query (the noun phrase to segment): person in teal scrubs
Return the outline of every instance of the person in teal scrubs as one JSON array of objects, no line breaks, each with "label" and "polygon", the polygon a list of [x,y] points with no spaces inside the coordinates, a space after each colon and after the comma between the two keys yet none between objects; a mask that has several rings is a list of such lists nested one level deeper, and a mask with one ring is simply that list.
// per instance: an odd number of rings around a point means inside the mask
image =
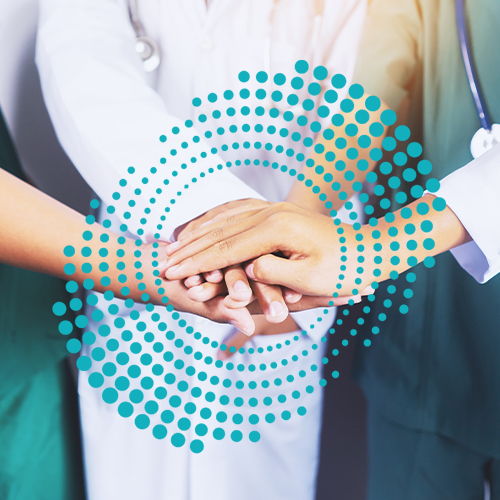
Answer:
[{"label": "person in teal scrubs", "polygon": [[[65,284],[61,279],[12,267],[0,263],[0,486],[0,499],[5,500],[79,500],[85,497],[83,480],[78,413],[75,384],[66,358],[65,339],[58,333],[57,319],[51,312],[52,303],[66,297]],[[0,167],[23,179],[20,165],[3,119],[0,112]]]}]

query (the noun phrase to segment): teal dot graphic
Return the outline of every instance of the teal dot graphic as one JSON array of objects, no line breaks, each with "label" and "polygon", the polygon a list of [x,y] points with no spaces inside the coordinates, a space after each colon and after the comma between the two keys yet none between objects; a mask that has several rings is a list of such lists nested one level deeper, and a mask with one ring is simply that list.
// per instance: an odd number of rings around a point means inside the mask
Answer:
[{"label": "teal dot graphic", "polygon": [[[81,354],[76,363],[81,375],[104,402],[115,407],[118,415],[140,429],[174,447],[188,446],[192,453],[202,453],[208,439],[262,444],[264,426],[288,425],[306,416],[310,398],[318,395],[327,382],[337,380],[342,374],[332,365],[343,349],[317,357],[327,340],[354,310],[354,301],[339,313],[324,337],[312,341],[311,333],[323,327],[328,317],[328,308],[323,309],[309,327],[287,337],[277,336],[264,347],[248,345],[226,360],[217,359],[216,350],[227,351],[226,344],[173,308],[160,273],[161,249],[157,243],[146,245],[145,236],[150,231],[157,240],[180,202],[197,186],[226,168],[236,170],[266,169],[276,180],[302,182],[324,205],[339,236],[342,266],[339,275],[330,277],[337,290],[341,290],[349,266],[356,271],[355,288],[349,291],[356,295],[364,282],[370,284],[379,274],[367,275],[366,259],[370,256],[378,266],[386,259],[393,269],[387,282],[373,285],[377,292],[365,298],[363,310],[356,312],[356,324],[340,342],[346,348],[352,336],[363,335],[362,345],[370,348],[390,314],[407,314],[417,274],[400,275],[397,266],[403,261],[415,265],[423,259],[416,256],[419,250],[431,251],[434,247],[430,220],[404,225],[405,243],[396,242],[395,220],[408,218],[412,213],[400,206],[440,188],[436,179],[429,178],[433,166],[422,157],[422,146],[412,140],[410,128],[398,124],[396,112],[387,109],[375,118],[382,102],[375,96],[366,96],[363,87],[321,66],[311,68],[307,61],[298,61],[292,74],[242,71],[238,75],[239,86],[192,99],[192,118],[158,136],[165,152],[154,167],[130,166],[117,186],[112,202],[101,213],[100,223],[106,228],[113,227],[109,215],[122,213],[117,242],[97,232],[95,215],[85,218],[89,229],[83,232],[81,246],[67,245],[63,250],[68,293],[87,292],[85,299],[74,297],[54,303],[51,312],[60,319],[58,331],[67,337],[67,351]],[[355,255],[348,251],[339,213],[332,209],[334,200],[341,200],[356,238]],[[394,295],[401,288],[404,304],[388,298],[382,300],[377,325],[366,326],[378,294]],[[419,203],[415,212],[422,217],[445,208],[445,201],[436,197],[431,204]],[[153,249],[154,287],[146,284],[148,276],[143,260]],[[368,220],[365,224],[355,210],[346,186],[358,196]],[[191,181],[173,191],[170,186],[182,171],[189,172]],[[144,305],[130,298],[132,284],[137,281]],[[129,245],[132,218],[139,221],[132,251]],[[330,188],[325,190],[309,178],[310,171],[325,180]],[[369,158],[380,163],[366,175],[365,183],[358,181],[358,174],[370,170]],[[79,286],[77,273],[89,274],[100,271],[100,278],[87,278]],[[374,242],[368,241],[361,228],[372,225]],[[427,269],[437,264],[434,258],[426,257],[420,266]],[[382,229],[393,239],[386,248],[381,244]],[[160,295],[162,307],[147,302]],[[109,289],[112,284],[119,287],[121,299]],[[83,256],[88,261],[76,267],[76,256]],[[93,211],[100,207],[99,199],[89,202]],[[391,126],[394,134],[378,141]],[[209,142],[202,152],[198,146],[204,138]],[[331,143],[316,144],[318,136]],[[356,139],[355,146],[348,144],[347,138]],[[94,293],[99,285],[105,293]],[[206,167],[209,158],[218,158]],[[381,220],[387,228],[378,228]]]}]

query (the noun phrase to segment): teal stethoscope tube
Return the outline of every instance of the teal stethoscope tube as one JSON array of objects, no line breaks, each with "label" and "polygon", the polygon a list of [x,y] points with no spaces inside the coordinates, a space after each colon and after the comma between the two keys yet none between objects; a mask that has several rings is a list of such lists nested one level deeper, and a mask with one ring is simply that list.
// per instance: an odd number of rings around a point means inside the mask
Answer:
[{"label": "teal stethoscope tube", "polygon": [[466,20],[464,5],[464,0],[456,0],[456,23],[462,57],[469,85],[480,122],[482,128],[491,131],[493,124],[488,109],[485,98],[482,92],[478,75],[474,62]]}]

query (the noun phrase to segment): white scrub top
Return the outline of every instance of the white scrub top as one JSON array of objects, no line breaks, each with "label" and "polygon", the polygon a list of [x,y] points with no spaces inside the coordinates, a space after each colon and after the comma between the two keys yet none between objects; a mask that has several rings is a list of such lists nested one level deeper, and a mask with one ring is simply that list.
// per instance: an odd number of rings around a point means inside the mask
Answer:
[{"label": "white scrub top", "polygon": [[447,204],[457,216],[473,240],[451,250],[458,263],[480,283],[484,283],[500,272],[500,145],[497,145],[488,152],[447,176],[441,181],[439,190],[436,194],[446,200]]},{"label": "white scrub top", "polygon": [[[59,139],[78,170],[105,203],[114,205],[121,216],[128,208],[127,201],[133,197],[137,202],[135,213],[127,222],[130,232],[145,228],[144,239],[151,240],[156,232],[159,214],[152,214],[145,226],[140,219],[150,194],[163,185],[161,176],[152,176],[140,199],[133,196],[133,182],[122,188],[120,201],[112,197],[129,166],[134,165],[139,179],[167,155],[167,168],[178,167],[188,155],[169,156],[170,149],[182,150],[182,142],[192,138],[195,129],[185,130],[184,119],[193,119],[198,135],[221,126],[238,125],[234,141],[257,139],[241,132],[241,124],[256,118],[238,116],[215,119],[205,106],[193,108],[192,99],[200,96],[206,104],[206,94],[244,87],[237,77],[240,70],[292,73],[295,60],[304,59],[350,77],[354,64],[354,56],[366,9],[364,0],[325,1],[323,19],[313,53],[310,44],[316,2],[301,0],[213,0],[208,7],[204,0],[152,0],[139,2],[144,28],[161,46],[162,63],[154,75],[145,75],[134,47],[136,41],[123,2],[116,0],[41,0],[37,58],[45,100]],[[294,314],[294,318],[307,335],[258,336],[248,345],[263,352],[238,354],[221,370],[205,363],[206,355],[216,357],[216,348],[187,335],[163,307],[149,311],[141,304],[134,307],[149,332],[160,338],[165,351],[158,353],[144,340],[141,353],[128,353],[131,363],[145,352],[177,378],[214,395],[214,401],[209,404],[175,384],[168,386],[169,396],[159,411],[149,414],[150,426],[139,431],[131,420],[118,416],[116,406],[102,402],[102,387],[113,386],[120,375],[127,375],[127,365],[122,367],[98,390],[90,388],[86,375],[80,376],[79,386],[87,483],[90,500],[129,499],[218,499],[313,499],[321,418],[321,367],[326,345],[323,340],[334,318],[334,310],[315,310]],[[231,200],[261,196],[274,201],[285,198],[293,178],[267,167],[230,167],[193,184],[177,200],[161,230],[160,237],[168,240],[175,228],[211,208]],[[227,135],[214,136],[189,146],[188,157],[198,157],[197,168],[201,169],[239,159],[241,151],[218,152],[202,158],[200,154],[227,141]],[[206,423],[209,429],[203,453],[191,453],[188,444],[177,449],[169,441],[184,417],[189,417],[191,428],[184,432],[188,441],[196,439],[196,425]],[[234,328],[185,314],[183,318],[196,330],[213,340],[222,341]],[[121,329],[116,328],[115,317],[105,312],[103,318],[88,325],[93,332],[105,324],[111,333],[84,349],[84,355],[106,344],[109,338],[123,339]],[[187,415],[184,407],[170,408],[170,395],[179,395],[184,402],[205,403],[213,415],[206,420],[198,413]],[[162,410],[174,410],[174,422],[169,424],[167,439],[157,440],[151,436],[151,428],[162,423]],[[170,179],[168,194],[183,190],[192,177],[190,169],[178,169],[179,175]],[[228,434],[240,428],[246,437],[239,443],[211,438],[214,426],[225,428]],[[208,378],[203,380],[163,357],[167,349]],[[121,301],[115,301],[129,330],[138,338],[137,324]],[[139,378],[122,391],[118,402],[127,400],[133,389],[143,389],[144,405],[153,390],[141,388]],[[159,328],[158,316],[185,343],[182,349]],[[272,398],[272,405],[253,408],[249,403],[251,396]],[[255,157],[294,164],[262,149]],[[229,388],[211,382],[213,376],[234,381]],[[250,443],[247,436],[256,429],[262,437],[257,444]],[[216,416],[222,409],[229,415],[226,424],[217,423]],[[197,360],[183,348],[188,345],[205,357]],[[246,423],[238,426],[230,420],[239,413]],[[268,424],[265,415],[271,411],[280,417]],[[271,137],[272,141],[290,145],[292,139]],[[201,111],[209,117],[204,124],[195,120]],[[160,385],[165,375],[148,374]],[[228,394],[232,404],[224,405],[219,398]],[[306,416],[297,416],[299,405],[307,408]],[[245,102],[256,107],[254,92]],[[246,401],[242,408],[236,404],[238,395]],[[282,412],[291,411],[291,419],[281,419]],[[259,423],[250,422],[251,413],[259,416]],[[165,144],[157,140],[163,133],[168,136]],[[176,125],[182,130],[178,135],[170,133]],[[252,371],[250,365],[267,367]],[[301,393],[297,400],[293,394],[296,389]]]}]

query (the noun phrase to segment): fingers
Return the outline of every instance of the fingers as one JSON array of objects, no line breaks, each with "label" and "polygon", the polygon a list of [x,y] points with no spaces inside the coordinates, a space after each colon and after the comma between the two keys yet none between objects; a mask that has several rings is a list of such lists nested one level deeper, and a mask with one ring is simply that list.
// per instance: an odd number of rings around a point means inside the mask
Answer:
[{"label": "fingers", "polygon": [[264,254],[271,253],[279,249],[279,240],[284,237],[265,228],[253,227],[243,233],[213,244],[205,242],[209,247],[200,250],[196,248],[200,239],[185,247],[168,259],[165,276],[170,280],[184,279],[189,276],[216,269],[220,269],[244,262]]},{"label": "fingers", "polygon": [[187,294],[188,298],[197,302],[206,302],[210,300],[219,295],[226,295],[226,288],[224,283],[212,283],[206,282],[199,285],[195,286],[187,290]]},{"label": "fingers", "polygon": [[228,291],[228,295],[225,299],[226,306],[234,308],[243,307],[249,304],[253,298],[252,290],[248,281],[248,278],[244,270],[239,264],[235,266],[231,266],[225,270],[224,277],[226,286]]},{"label": "fingers", "polygon": [[217,297],[211,301],[202,304],[207,309],[206,314],[202,314],[209,318],[219,322],[232,324],[236,329],[246,336],[250,336],[254,334],[255,330],[255,323],[248,309],[247,308],[231,309],[225,305],[222,297]]},{"label": "fingers", "polygon": [[199,217],[188,223],[179,234],[179,238],[183,239],[199,231],[205,226],[215,221],[222,221],[226,224],[231,223],[232,217],[242,214],[262,210],[271,205],[271,202],[257,199],[247,198],[248,199],[237,200],[220,205],[208,211]]},{"label": "fingers", "polygon": [[245,270],[250,278],[262,283],[275,284],[287,287],[297,293],[307,293],[307,287],[306,279],[309,273],[306,260],[292,260],[268,254],[260,257],[254,260],[246,266]]},{"label": "fingers", "polygon": [[224,278],[224,274],[219,270],[215,270],[207,273],[203,273],[203,278],[201,275],[197,274],[193,276],[190,276],[184,280],[184,284],[187,288],[191,288],[202,284],[205,280],[211,283],[220,283]]},{"label": "fingers", "polygon": [[224,280],[224,275],[222,271],[218,269],[208,272],[204,273],[203,275],[206,280],[207,281],[211,283],[220,283]]},{"label": "fingers", "polygon": [[297,292],[294,290],[284,287],[283,290],[283,296],[287,304],[293,304],[297,303],[301,299],[303,295],[301,293]]},{"label": "fingers", "polygon": [[335,300],[332,296],[315,296],[303,295],[301,299],[297,302],[292,304],[288,303],[288,309],[292,312],[296,312],[315,308],[322,307],[332,307],[336,305]]},{"label": "fingers", "polygon": [[199,275],[195,275],[189,277],[184,280],[184,284],[187,288],[191,288],[195,286],[199,285],[203,283],[203,278]]},{"label": "fingers", "polygon": [[289,310],[293,312],[320,307],[337,307],[347,305],[352,305],[362,302],[363,297],[375,293],[375,290],[370,286],[362,291],[360,295],[350,296],[333,297],[331,296],[317,296],[303,295],[299,301],[294,303],[287,303]]},{"label": "fingers", "polygon": [[279,323],[285,320],[288,316],[288,308],[284,300],[280,286],[270,285],[256,282],[252,282],[252,287],[255,296],[267,320],[272,323]]},{"label": "fingers", "polygon": [[242,224],[244,221],[246,224],[251,216],[260,216],[263,209],[257,210],[242,209],[240,210],[232,210],[220,213],[202,223],[190,226],[180,233],[177,241],[171,244],[172,246],[169,251],[169,254],[172,254],[184,245],[191,242],[212,232],[230,226]]},{"label": "fingers", "polygon": [[206,249],[255,226],[264,218],[262,212],[257,214],[244,217],[231,224],[227,224],[216,222],[207,225],[200,230],[192,232],[187,235],[180,236],[179,240],[169,245],[166,249],[167,255],[171,256],[167,259],[174,264]]}]

